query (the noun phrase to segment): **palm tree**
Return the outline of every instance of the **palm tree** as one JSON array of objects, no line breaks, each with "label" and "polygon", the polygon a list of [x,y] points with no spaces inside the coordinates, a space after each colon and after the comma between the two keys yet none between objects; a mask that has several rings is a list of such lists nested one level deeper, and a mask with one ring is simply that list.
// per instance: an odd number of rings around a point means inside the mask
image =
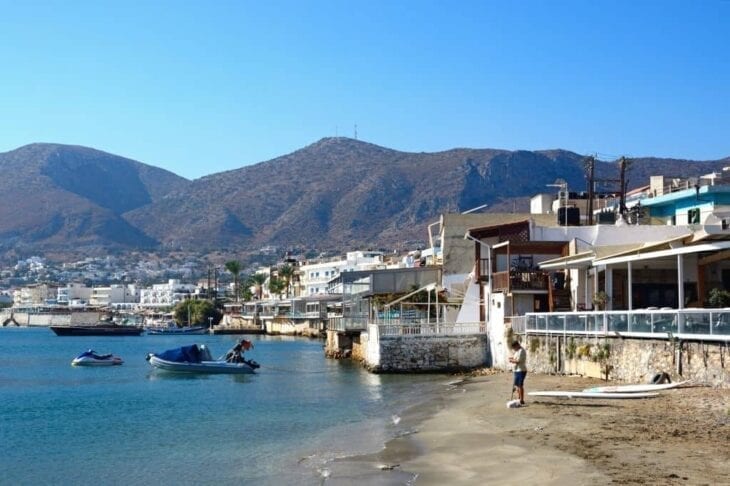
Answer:
[{"label": "palm tree", "polygon": [[283,281],[285,285],[286,292],[286,296],[288,299],[290,290],[293,277],[295,273],[295,270],[293,266],[288,264],[284,264],[278,271],[278,275]]},{"label": "palm tree", "polygon": [[286,283],[283,279],[272,276],[269,280],[268,286],[269,290],[272,295],[280,296],[283,291],[284,291],[286,287]]},{"label": "palm tree", "polygon": [[267,279],[267,275],[260,273],[256,273],[250,276],[250,282],[255,288],[257,299],[261,299],[263,286]]},{"label": "palm tree", "polygon": [[241,270],[241,263],[235,260],[225,262],[225,267],[227,271],[231,273],[234,277],[234,290],[237,303],[239,300],[239,278]]}]

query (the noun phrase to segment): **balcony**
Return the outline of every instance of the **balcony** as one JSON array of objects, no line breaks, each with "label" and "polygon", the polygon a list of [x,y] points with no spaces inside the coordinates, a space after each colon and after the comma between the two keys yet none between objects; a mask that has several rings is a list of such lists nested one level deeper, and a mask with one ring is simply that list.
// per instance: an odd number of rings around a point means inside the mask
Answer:
[{"label": "balcony", "polygon": [[513,292],[514,291],[548,291],[549,277],[548,272],[538,271],[524,271],[510,270],[512,271],[495,272],[492,276],[493,281],[492,286],[493,291]]}]

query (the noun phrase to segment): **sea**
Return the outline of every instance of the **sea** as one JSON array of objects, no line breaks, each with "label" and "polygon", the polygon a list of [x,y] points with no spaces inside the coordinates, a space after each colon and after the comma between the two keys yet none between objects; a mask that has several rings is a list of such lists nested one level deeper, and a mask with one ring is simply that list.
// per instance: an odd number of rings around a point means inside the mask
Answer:
[{"label": "sea", "polygon": [[[48,328],[0,328],[0,484],[124,484],[188,484],[317,485],[325,483],[333,460],[380,451],[387,440],[399,434],[398,416],[412,406],[427,400],[448,384],[448,375],[376,375],[347,360],[325,359],[322,341],[303,338],[270,336],[247,336],[255,345],[245,356],[262,364],[255,375],[191,375],[154,370],[145,359],[147,354],[194,343],[207,345],[215,357],[226,353],[242,336],[220,336],[58,337]],[[70,361],[86,349],[122,356],[124,365],[110,367],[72,367]]]}]

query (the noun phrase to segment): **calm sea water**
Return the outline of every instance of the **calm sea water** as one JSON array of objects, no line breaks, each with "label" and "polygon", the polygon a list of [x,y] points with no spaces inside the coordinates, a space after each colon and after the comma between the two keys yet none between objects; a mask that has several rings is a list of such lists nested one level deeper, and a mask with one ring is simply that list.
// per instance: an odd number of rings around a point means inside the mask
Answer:
[{"label": "calm sea water", "polygon": [[[350,363],[324,359],[321,341],[261,336],[254,337],[255,348],[246,354],[263,365],[258,374],[250,376],[172,374],[153,370],[145,360],[145,354],[196,342],[208,345],[215,356],[225,353],[238,339],[234,336],[56,337],[49,329],[0,329],[0,483],[5,484],[210,484],[319,484],[330,459],[377,450],[397,431],[391,417],[443,386],[445,377],[373,375]],[[70,360],[89,347],[101,353],[113,352],[126,360],[123,366],[93,368],[71,367]]]}]

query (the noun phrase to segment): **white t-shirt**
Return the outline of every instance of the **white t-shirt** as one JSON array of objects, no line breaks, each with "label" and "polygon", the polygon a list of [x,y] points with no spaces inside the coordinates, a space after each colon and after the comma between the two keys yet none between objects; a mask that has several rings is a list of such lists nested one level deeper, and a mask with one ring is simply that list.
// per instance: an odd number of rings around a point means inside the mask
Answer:
[{"label": "white t-shirt", "polygon": [[514,366],[514,371],[527,371],[526,364],[526,352],[524,348],[520,348],[516,350],[513,356],[513,360],[515,361]]}]

